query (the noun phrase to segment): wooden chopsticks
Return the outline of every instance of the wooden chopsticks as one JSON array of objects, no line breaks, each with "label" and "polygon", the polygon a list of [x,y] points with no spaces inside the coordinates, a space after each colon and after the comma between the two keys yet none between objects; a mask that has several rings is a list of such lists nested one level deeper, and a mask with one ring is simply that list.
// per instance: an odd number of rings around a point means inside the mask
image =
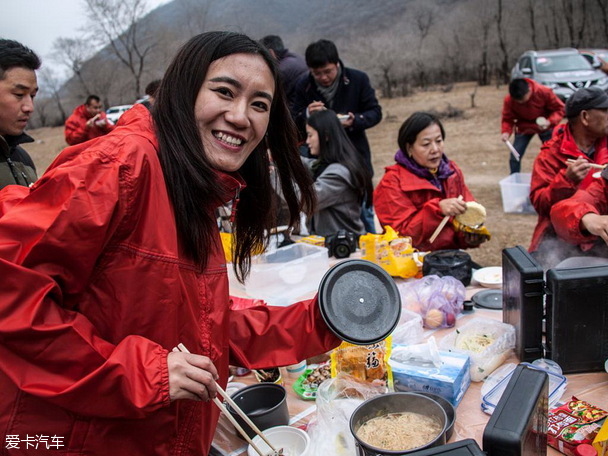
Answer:
[{"label": "wooden chopsticks", "polygon": [[[590,167],[595,169],[599,169],[601,170],[605,169],[607,165],[606,164],[602,165],[594,163],[589,163]],[[577,160],[572,159],[568,159],[567,158],[566,163],[570,164],[575,162]]]},{"label": "wooden chopsticks", "polygon": [[[434,241],[440,233],[447,223],[450,217],[451,216],[445,216],[440,223],[429,239],[429,243],[433,243]],[[459,194],[458,200],[462,201],[464,196],[460,195]]]},{"label": "wooden chopsticks", "polygon": [[[263,440],[271,449],[276,454],[280,454],[278,452],[262,432],[240,408],[216,381],[215,385],[220,395],[233,409],[251,428],[256,434],[260,436]],[[267,453],[264,453],[258,448],[245,431],[217,397],[212,399],[212,400],[230,421],[245,439],[260,456],[267,456]],[[187,353],[191,353],[181,342],[173,350]]]}]

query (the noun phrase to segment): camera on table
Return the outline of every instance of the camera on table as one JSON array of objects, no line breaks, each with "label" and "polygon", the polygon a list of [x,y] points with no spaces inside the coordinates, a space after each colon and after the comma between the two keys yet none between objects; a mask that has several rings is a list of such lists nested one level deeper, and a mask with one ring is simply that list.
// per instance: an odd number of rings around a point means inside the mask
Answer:
[{"label": "camera on table", "polygon": [[354,233],[344,230],[339,230],[338,232],[325,238],[325,246],[328,250],[329,256],[333,256],[336,258],[348,258],[357,248],[357,237]]}]

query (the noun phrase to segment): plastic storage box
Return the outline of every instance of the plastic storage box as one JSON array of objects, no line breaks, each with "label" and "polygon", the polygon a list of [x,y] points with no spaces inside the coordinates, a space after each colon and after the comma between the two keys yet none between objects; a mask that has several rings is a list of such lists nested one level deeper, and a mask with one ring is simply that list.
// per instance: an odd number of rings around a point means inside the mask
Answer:
[{"label": "plastic storage box", "polygon": [[513,173],[499,182],[503,205],[503,211],[506,213],[528,213],[532,214],[536,212],[530,201],[529,195],[530,191],[531,173]]},{"label": "plastic storage box", "polygon": [[503,292],[503,322],[513,325],[516,330],[516,341],[515,352],[520,361],[531,361],[543,357],[542,332],[542,322],[544,315],[544,270],[529,253],[521,246],[517,246],[502,250]]},{"label": "plastic storage box", "polygon": [[[547,373],[549,381],[548,397],[549,403],[549,409],[555,406],[563,394],[567,385],[567,379],[563,375],[559,375],[553,372],[538,368],[527,363],[519,364],[532,369],[536,369]],[[506,389],[509,382],[513,374],[514,370],[513,370],[508,373],[485,395],[483,397],[481,407],[485,413],[492,414]]]},{"label": "plastic storage box", "polygon": [[496,408],[484,430],[483,437],[483,450],[490,456],[501,456],[505,455],[518,456],[547,455],[548,393],[548,378],[545,372],[522,365],[518,365],[515,369]]},{"label": "plastic storage box", "polygon": [[[309,294],[317,291],[320,282],[329,267],[329,260],[327,248],[303,243],[294,243],[271,252],[252,257],[251,272],[245,283],[244,290],[250,297],[264,300],[268,305],[283,306],[290,305]],[[232,264],[228,268],[231,279],[231,286],[238,283],[233,275]]]}]

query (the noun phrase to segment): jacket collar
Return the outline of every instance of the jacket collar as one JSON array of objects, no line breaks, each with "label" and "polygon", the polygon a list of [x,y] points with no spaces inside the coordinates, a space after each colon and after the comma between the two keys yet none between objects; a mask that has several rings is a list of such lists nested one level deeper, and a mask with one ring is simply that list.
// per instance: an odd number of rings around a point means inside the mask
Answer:
[{"label": "jacket collar", "polygon": [[[562,135],[561,145],[560,147],[563,154],[575,158],[584,154],[577,145],[572,135],[569,124],[559,126],[558,134],[555,140],[559,140],[559,136]],[[608,144],[607,137],[602,137],[594,142],[594,155],[597,156],[599,150],[606,148]]]}]

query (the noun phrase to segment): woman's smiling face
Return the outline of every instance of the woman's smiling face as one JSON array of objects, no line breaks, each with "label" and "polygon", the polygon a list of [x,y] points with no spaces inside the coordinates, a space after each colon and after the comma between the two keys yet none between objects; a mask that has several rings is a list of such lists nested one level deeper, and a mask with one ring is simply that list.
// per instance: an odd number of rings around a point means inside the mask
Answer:
[{"label": "woman's smiling face", "polygon": [[213,168],[222,171],[230,172],[237,171],[264,137],[268,126],[272,101],[275,89],[274,78],[268,65],[260,55],[239,53],[226,56],[211,63],[195,102],[195,118],[206,155]]},{"label": "woman's smiling face", "polygon": [[417,135],[414,143],[407,146],[407,151],[420,166],[431,169],[437,169],[440,163],[444,148],[444,142],[440,127],[436,124],[431,124]]}]

